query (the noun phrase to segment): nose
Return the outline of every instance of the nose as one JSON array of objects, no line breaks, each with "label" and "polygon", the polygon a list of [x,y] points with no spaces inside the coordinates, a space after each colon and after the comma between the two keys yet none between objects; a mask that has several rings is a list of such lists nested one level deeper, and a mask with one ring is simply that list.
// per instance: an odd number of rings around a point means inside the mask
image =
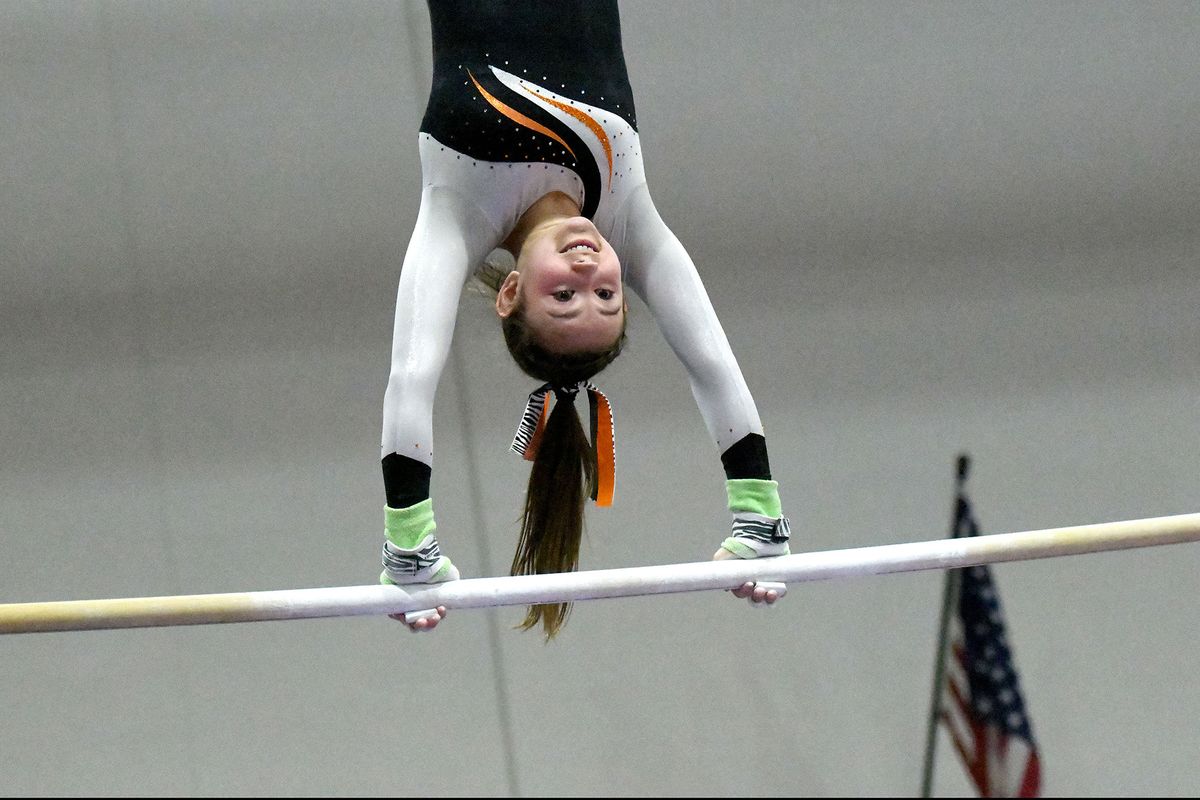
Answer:
[{"label": "nose", "polygon": [[570,262],[570,267],[573,272],[583,275],[589,275],[597,270],[598,264],[594,259],[586,257],[577,257]]}]

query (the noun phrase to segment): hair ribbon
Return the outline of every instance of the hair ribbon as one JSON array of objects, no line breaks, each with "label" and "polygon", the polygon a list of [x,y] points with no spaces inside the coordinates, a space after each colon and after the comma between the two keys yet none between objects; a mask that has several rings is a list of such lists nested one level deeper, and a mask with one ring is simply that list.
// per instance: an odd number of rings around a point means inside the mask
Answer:
[{"label": "hair ribbon", "polygon": [[557,402],[571,402],[579,389],[587,389],[589,399],[591,436],[591,456],[596,466],[596,480],[593,486],[591,498],[599,506],[612,506],[615,489],[615,431],[611,404],[605,394],[587,380],[572,385],[556,387],[548,383],[533,391],[530,395],[510,449],[529,461],[535,461],[549,415],[549,394],[554,391]]}]

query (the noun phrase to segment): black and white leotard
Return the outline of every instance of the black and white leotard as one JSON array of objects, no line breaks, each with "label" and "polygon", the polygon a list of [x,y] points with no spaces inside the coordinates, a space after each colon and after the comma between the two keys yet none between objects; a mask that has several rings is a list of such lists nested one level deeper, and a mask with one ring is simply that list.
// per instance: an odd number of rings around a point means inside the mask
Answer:
[{"label": "black and white leotard", "polygon": [[420,209],[402,268],[396,305],[391,370],[384,401],[382,449],[389,504],[416,501],[428,493],[434,393],[450,347],[460,292],[474,269],[507,237],[524,211],[542,196],[559,191],[573,198],[619,255],[625,282],[645,303],[689,376],[693,393],[730,478],[770,478],[761,421],[739,367],[690,256],[658,214],[647,187],[633,98],[624,62],[617,0],[576,0],[497,2],[493,0],[430,0],[434,80],[418,138],[423,180]]}]

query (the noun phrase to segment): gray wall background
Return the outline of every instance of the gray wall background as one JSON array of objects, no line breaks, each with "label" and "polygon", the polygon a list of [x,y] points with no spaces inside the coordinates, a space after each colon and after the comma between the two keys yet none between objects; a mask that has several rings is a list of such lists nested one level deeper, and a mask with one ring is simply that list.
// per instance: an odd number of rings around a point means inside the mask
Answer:
[{"label": "gray wall background", "polygon": [[[759,405],[799,549],[819,550],[941,538],[948,528],[956,454],[973,456],[971,495],[988,534],[1198,511],[1200,392],[1200,4],[1193,2],[653,2],[622,4],[648,171],[659,208],[694,255]],[[0,3],[0,602],[358,585],[376,579],[383,501],[377,451],[397,275],[419,195],[415,134],[429,81],[428,15],[420,2],[10,2]],[[521,609],[454,613],[434,635],[415,637],[384,617],[4,637],[0,645],[0,794],[385,795],[907,795],[918,791],[942,575],[923,573],[796,586],[780,606],[760,613],[720,593],[580,604],[557,642],[514,631]],[[1200,793],[1200,688],[1195,677],[1200,547],[1177,546],[1001,565],[994,569],[1044,766],[1045,794],[1182,796]],[[618,505],[591,513],[583,564],[595,568],[705,560],[727,530],[722,471],[681,372],[644,308],[634,302],[629,352],[603,376],[619,417]],[[443,543],[467,576],[503,574],[511,557],[526,467],[506,450],[529,384],[506,360],[485,300],[468,292],[437,404],[434,494]],[[971,794],[944,737],[934,787],[941,796]]]}]

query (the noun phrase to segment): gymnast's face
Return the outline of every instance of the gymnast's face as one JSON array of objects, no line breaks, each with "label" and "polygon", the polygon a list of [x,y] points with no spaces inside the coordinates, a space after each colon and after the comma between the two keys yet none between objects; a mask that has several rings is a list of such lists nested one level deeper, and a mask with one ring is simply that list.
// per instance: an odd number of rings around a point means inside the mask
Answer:
[{"label": "gymnast's face", "polygon": [[564,353],[604,351],[615,343],[623,330],[626,308],[618,257],[590,220],[584,217],[554,218],[534,228],[526,238],[517,260],[517,269],[506,278],[497,297],[497,312],[505,318],[521,307],[526,321],[542,346],[553,352]]}]

